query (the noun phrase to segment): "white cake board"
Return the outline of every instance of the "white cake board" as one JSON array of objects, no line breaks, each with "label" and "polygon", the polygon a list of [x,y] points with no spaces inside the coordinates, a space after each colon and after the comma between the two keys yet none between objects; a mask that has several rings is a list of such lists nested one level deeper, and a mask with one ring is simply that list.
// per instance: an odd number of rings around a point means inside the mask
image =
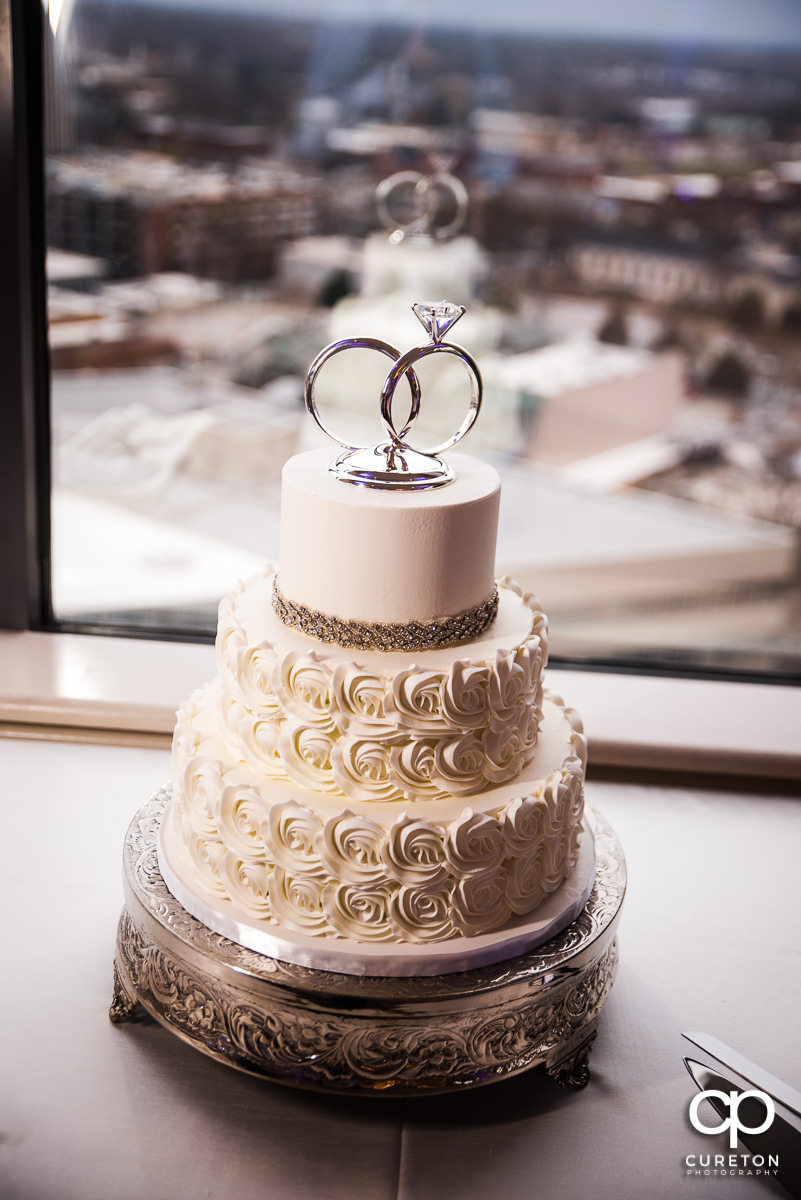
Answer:
[{"label": "white cake board", "polygon": [[586,821],[579,840],[579,857],[572,874],[530,915],[513,918],[503,929],[485,935],[424,944],[361,943],[349,939],[308,937],[278,924],[258,924],[227,898],[215,898],[212,904],[181,881],[182,858],[183,846],[174,851],[174,864],[168,860],[160,834],[157,841],[158,865],[165,884],[182,907],[209,929],[252,951],[298,966],[356,976],[412,977],[445,975],[489,965],[518,956],[548,941],[574,921],[585,907],[594,885],[596,860],[594,836]]}]

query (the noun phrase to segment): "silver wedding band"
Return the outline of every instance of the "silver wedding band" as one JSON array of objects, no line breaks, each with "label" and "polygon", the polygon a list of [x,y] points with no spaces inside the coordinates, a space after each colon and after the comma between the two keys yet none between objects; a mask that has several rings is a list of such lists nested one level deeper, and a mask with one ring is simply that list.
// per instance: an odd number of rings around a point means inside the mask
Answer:
[{"label": "silver wedding band", "polygon": [[[371,445],[360,445],[343,441],[323,420],[317,408],[314,391],[319,371],[329,359],[347,349],[369,349],[376,350],[393,359],[393,364],[382,387],[380,412],[383,424],[394,446],[399,449],[410,449],[427,456],[435,456],[452,447],[466,435],[478,416],[483,398],[483,385],[477,363],[464,348],[453,343],[435,341],[412,349],[402,354],[393,346],[381,340],[366,337],[342,339],[324,348],[312,363],[307,376],[305,388],[305,401],[307,409],[319,428],[330,438],[349,451],[372,449]],[[421,394],[419,380],[413,368],[416,363],[425,357],[438,352],[449,353],[464,363],[470,378],[471,394],[467,412],[460,426],[450,438],[431,448],[417,448],[404,440],[419,413]],[[405,375],[408,379],[411,392],[411,404],[408,419],[401,430],[396,430],[392,416],[392,405],[398,383]]]},{"label": "silver wedding band", "polygon": [[[344,441],[325,424],[317,408],[314,393],[315,384],[321,368],[330,359],[342,351],[350,349],[369,349],[376,350],[391,358],[396,366],[401,354],[396,348],[382,340],[364,337],[343,339],[327,346],[315,358],[308,371],[305,387],[305,398],[306,408],[320,429],[329,437],[347,450],[355,451],[370,449],[370,444],[358,445]],[[394,429],[390,416],[389,423],[383,422],[394,442],[398,445],[418,415],[420,405],[421,391],[418,378],[412,369],[408,368],[405,372],[408,378],[411,392],[411,405],[408,419],[402,431],[398,434]],[[393,387],[397,386],[398,376]]]},{"label": "silver wedding band", "polygon": [[404,436],[410,424],[410,419],[402,435],[395,435],[391,409],[396,387],[403,375],[409,373],[418,361],[434,353],[443,352],[454,356],[465,364],[470,378],[471,394],[467,412],[460,426],[451,437],[434,447],[424,448],[409,445],[409,448],[427,456],[437,456],[460,441],[472,427],[479,413],[483,396],[483,385],[481,375],[475,360],[463,347],[453,343],[435,341],[426,345],[413,348],[398,358],[391,368],[383,386],[381,396],[381,415],[386,429],[394,439]]}]

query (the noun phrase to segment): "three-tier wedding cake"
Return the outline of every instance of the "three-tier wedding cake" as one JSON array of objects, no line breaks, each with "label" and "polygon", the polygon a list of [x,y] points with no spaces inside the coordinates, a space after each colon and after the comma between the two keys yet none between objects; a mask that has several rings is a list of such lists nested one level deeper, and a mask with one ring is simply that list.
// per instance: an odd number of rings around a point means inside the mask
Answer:
[{"label": "three-tier wedding cake", "polygon": [[[315,450],[290,459],[283,472],[280,567],[237,587],[220,605],[216,646],[218,675],[181,706],[174,734],[172,795],[160,831],[159,856],[163,877],[180,903],[211,928],[257,951],[310,966],[362,973],[433,973],[508,956],[550,935],[578,915],[592,885],[592,840],[582,829],[586,745],[577,714],[543,690],[548,625],[539,603],[507,579],[493,580],[500,483],[495,469],[466,455],[450,456],[451,483],[404,485],[406,443],[398,439],[374,451],[399,486],[356,472],[358,486],[330,469],[330,452]],[[449,348],[435,322],[425,354]]]}]

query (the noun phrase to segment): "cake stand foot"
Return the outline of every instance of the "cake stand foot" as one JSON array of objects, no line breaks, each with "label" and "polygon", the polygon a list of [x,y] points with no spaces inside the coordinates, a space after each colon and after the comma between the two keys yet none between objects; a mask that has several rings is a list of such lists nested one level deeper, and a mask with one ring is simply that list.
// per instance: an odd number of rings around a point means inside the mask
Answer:
[{"label": "cake stand foot", "polygon": [[109,1011],[109,1018],[112,1023],[120,1023],[126,1021],[136,1021],[145,1015],[145,1011],[137,999],[133,997],[123,981],[123,974],[115,961],[113,967],[113,996]]},{"label": "cake stand foot", "polygon": [[597,1035],[597,1030],[593,1030],[589,1035],[584,1037],[580,1044],[569,1051],[566,1055],[562,1054],[557,1061],[547,1061],[545,1067],[547,1075],[561,1086],[568,1086],[578,1089],[585,1087],[590,1080],[589,1058],[593,1043]]}]

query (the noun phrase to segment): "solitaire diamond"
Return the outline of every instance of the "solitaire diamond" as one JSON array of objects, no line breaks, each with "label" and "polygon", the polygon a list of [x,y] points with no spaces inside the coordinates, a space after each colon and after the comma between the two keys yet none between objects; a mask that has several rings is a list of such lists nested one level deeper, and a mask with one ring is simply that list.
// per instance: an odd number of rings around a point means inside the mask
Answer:
[{"label": "solitaire diamond", "polygon": [[454,304],[443,300],[439,302],[429,303],[416,303],[411,306],[413,311],[435,344],[440,342],[449,329],[455,324],[466,311],[464,306]]}]

